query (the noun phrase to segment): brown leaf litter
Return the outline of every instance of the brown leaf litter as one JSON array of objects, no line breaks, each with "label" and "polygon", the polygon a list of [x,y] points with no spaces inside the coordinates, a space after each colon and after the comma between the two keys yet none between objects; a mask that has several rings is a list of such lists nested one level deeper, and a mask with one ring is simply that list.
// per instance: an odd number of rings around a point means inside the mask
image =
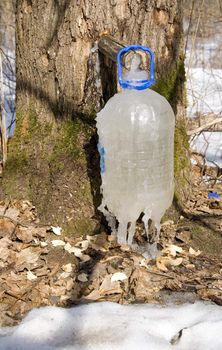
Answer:
[{"label": "brown leaf litter", "polygon": [[[190,293],[197,299],[211,300],[222,305],[222,259],[217,256],[206,254],[202,248],[193,243],[189,225],[189,220],[185,220],[183,215],[175,222],[171,220],[163,222],[161,230],[160,245],[162,249],[156,260],[146,259],[139,251],[134,251],[128,246],[122,247],[118,244],[115,237],[103,233],[92,236],[85,235],[81,238],[62,238],[53,234],[51,227],[40,226],[34,206],[27,201],[0,202],[0,325],[12,325],[19,321],[30,309],[44,305],[51,305],[68,306],[75,303],[98,301],[114,301],[122,304],[143,302],[150,303],[165,303],[164,293],[174,293],[186,295]],[[195,218],[204,213],[214,218],[218,235],[222,230],[220,218],[221,212],[220,205],[212,205],[214,201],[207,199],[207,188],[201,188],[199,182],[193,189],[184,211],[184,215],[195,215]],[[145,238],[140,237],[138,243],[144,242]]]}]

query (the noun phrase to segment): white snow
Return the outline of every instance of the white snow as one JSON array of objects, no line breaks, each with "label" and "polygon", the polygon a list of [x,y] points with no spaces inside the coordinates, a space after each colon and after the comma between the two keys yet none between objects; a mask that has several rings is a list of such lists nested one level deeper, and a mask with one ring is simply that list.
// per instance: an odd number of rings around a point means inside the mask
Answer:
[{"label": "white snow", "polygon": [[215,164],[220,167],[222,167],[222,133],[220,132],[202,132],[201,134],[197,136],[191,141],[190,145],[192,149],[205,156],[206,161],[206,165],[214,166]]},{"label": "white snow", "polygon": [[[190,118],[207,115],[214,115],[215,117],[222,116],[222,73],[220,56],[222,40],[221,39],[221,33],[215,29],[215,34],[207,39],[197,38],[194,49],[192,49],[191,38],[189,38],[188,45],[188,49],[186,53],[186,73],[187,81],[186,85],[187,89],[187,100],[188,104],[187,109],[187,116]],[[205,156],[206,164],[212,166],[222,166],[222,133],[218,132],[204,132],[192,139],[190,144],[193,149]]]},{"label": "white snow", "polygon": [[197,116],[198,113],[205,114],[213,113],[218,114],[222,113],[222,69],[217,69],[191,68],[188,70],[187,68],[187,92],[188,106],[187,111],[188,117],[192,117]]},{"label": "white snow", "polygon": [[[3,47],[3,48],[5,55],[2,55],[3,59],[3,84],[4,104],[4,108],[6,116],[6,122],[7,134],[8,136],[12,136],[14,132],[15,124],[14,122],[15,118],[15,90],[16,86],[15,79],[15,53],[8,49]],[[4,58],[7,57],[7,59]]]},{"label": "white snow", "polygon": [[[0,329],[0,350],[51,350],[55,349],[78,350],[163,350],[173,349],[178,350],[222,350],[222,307],[202,302],[177,306],[161,306],[144,304],[132,305],[121,305],[109,302],[103,302],[77,306],[69,309],[54,307],[46,307],[32,310],[17,327]],[[171,340],[177,338],[181,329],[183,332],[176,345],[171,344]]]}]

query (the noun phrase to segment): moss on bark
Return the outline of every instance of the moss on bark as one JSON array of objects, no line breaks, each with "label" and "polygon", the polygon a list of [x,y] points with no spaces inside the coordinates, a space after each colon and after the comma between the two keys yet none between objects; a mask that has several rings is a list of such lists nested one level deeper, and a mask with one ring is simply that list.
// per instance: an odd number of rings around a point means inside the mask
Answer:
[{"label": "moss on bark", "polygon": [[169,102],[173,108],[176,115],[176,120],[174,142],[174,168],[175,188],[175,192],[174,199],[177,205],[183,206],[181,205],[187,197],[187,191],[189,182],[188,177],[190,167],[189,156],[189,145],[186,130],[184,111],[186,104],[185,77],[184,56],[180,55],[177,61],[173,65],[170,71],[164,77],[160,77],[154,87],[154,90],[164,96]]},{"label": "moss on bark", "polygon": [[25,199],[29,199],[36,207],[41,221],[47,224],[61,225],[67,234],[79,235],[92,233],[96,227],[97,221],[93,218],[95,213],[94,204],[94,194],[91,189],[89,163],[88,144],[95,132],[94,128],[78,119],[73,120],[67,119],[56,124],[52,124],[48,123],[40,124],[34,110],[30,108],[29,112],[17,111],[18,119],[15,135],[10,141],[9,146],[8,160],[4,172],[2,180],[2,196],[6,196],[10,198]]}]

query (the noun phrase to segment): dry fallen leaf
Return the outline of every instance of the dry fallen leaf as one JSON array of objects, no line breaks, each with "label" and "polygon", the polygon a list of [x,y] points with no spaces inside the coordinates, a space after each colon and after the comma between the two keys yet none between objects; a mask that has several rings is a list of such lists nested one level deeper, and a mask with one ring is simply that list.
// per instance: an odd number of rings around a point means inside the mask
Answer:
[{"label": "dry fallen leaf", "polygon": [[66,287],[64,286],[53,286],[50,288],[50,292],[52,296],[56,296],[60,297],[61,295],[65,295],[66,293]]},{"label": "dry fallen leaf", "polygon": [[5,214],[6,208],[8,208],[4,205],[0,205],[0,216],[4,216]]},{"label": "dry fallen leaf", "polygon": [[165,257],[159,256],[161,257],[157,257],[156,262],[156,266],[162,271],[167,272],[169,266],[178,266],[182,263],[183,259],[184,258],[179,258],[173,259],[169,257]]},{"label": "dry fallen leaf", "polygon": [[47,232],[46,227],[40,227],[36,228],[36,230],[35,235],[39,238],[45,238],[47,234]]},{"label": "dry fallen leaf", "polygon": [[12,241],[7,237],[3,237],[5,238],[0,239],[0,248],[8,248],[11,244],[12,246]]},{"label": "dry fallen leaf", "polygon": [[27,279],[31,281],[37,279],[37,276],[35,275],[29,270],[27,273]]},{"label": "dry fallen leaf", "polygon": [[18,218],[20,213],[19,214],[19,210],[15,208],[10,207],[10,208],[7,209],[5,213],[5,217],[6,216],[11,219],[15,221],[17,221]]},{"label": "dry fallen leaf", "polygon": [[78,244],[74,245],[82,250],[80,251],[84,251],[88,249],[87,248],[89,247],[89,241],[87,240],[82,240],[84,241],[80,241]]},{"label": "dry fallen leaf", "polygon": [[97,237],[93,236],[87,235],[86,238],[86,240],[90,242],[94,242],[96,238]]},{"label": "dry fallen leaf", "polygon": [[82,262],[86,262],[90,260],[91,258],[89,255],[83,254],[82,255],[80,258]]},{"label": "dry fallen leaf", "polygon": [[87,282],[88,281],[88,277],[87,274],[83,273],[82,273],[78,275],[77,279],[81,282]]},{"label": "dry fallen leaf", "polygon": [[157,257],[156,260],[156,265],[159,270],[166,272],[168,271],[168,268],[166,266],[166,259],[169,259],[165,257],[166,258],[161,257]]},{"label": "dry fallen leaf", "polygon": [[96,244],[92,243],[91,244],[92,249],[97,250],[95,251],[100,251],[105,252],[108,250],[106,248]]},{"label": "dry fallen leaf", "polygon": [[181,265],[182,261],[183,263],[183,259],[181,256],[180,258],[172,259],[171,258],[170,265],[173,266],[177,266]]},{"label": "dry fallen leaf", "polygon": [[6,262],[8,258],[10,252],[11,251],[7,248],[0,247],[0,259],[4,262]]},{"label": "dry fallen leaf", "polygon": [[83,254],[80,248],[74,247],[69,244],[71,243],[66,243],[64,247],[64,249],[70,253],[74,253],[74,255],[82,261],[85,262],[89,261],[91,259],[89,255]]},{"label": "dry fallen leaf", "polygon": [[189,254],[196,256],[198,256],[202,253],[201,252],[200,250],[195,251],[191,246],[189,249]]},{"label": "dry fallen leaf", "polygon": [[51,226],[51,229],[54,234],[59,236],[60,234],[61,236],[61,232],[62,228],[58,226],[57,227]]},{"label": "dry fallen leaf", "polygon": [[79,253],[77,252],[81,253],[81,249],[76,247],[71,246],[70,243],[66,243],[64,247],[64,249],[70,253],[74,253],[75,255]]},{"label": "dry fallen leaf", "polygon": [[34,251],[31,247],[23,249],[22,251],[16,254],[17,260],[18,261],[16,261],[18,265],[25,263],[30,264],[34,264],[38,260],[40,252],[36,251]]},{"label": "dry fallen leaf", "polygon": [[93,290],[93,291],[88,294],[88,295],[83,297],[83,299],[87,300],[96,301],[102,298],[102,297],[99,292],[98,290]]},{"label": "dry fallen leaf", "polygon": [[148,262],[147,264],[147,259],[143,258],[141,260],[141,257],[133,257],[135,267],[137,265],[142,267],[146,267],[147,269]]},{"label": "dry fallen leaf", "polygon": [[65,244],[65,242],[61,240],[52,240],[51,242],[54,247],[60,246],[64,246]]},{"label": "dry fallen leaf", "polygon": [[125,273],[119,272],[117,272],[113,274],[111,278],[111,282],[119,281],[123,281],[123,280],[127,279],[127,277]]},{"label": "dry fallen leaf", "polygon": [[130,247],[128,244],[122,244],[120,248],[121,250],[121,251],[125,252],[130,251],[131,248]]},{"label": "dry fallen leaf", "polygon": [[69,278],[66,282],[66,288],[69,292],[73,287],[74,285],[74,281],[73,278]]},{"label": "dry fallen leaf", "polygon": [[62,266],[62,270],[65,272],[69,272],[68,273],[72,272],[72,264],[70,263],[67,264]]},{"label": "dry fallen leaf", "polygon": [[69,300],[70,296],[68,295],[62,295],[60,298],[61,303],[62,302],[66,302],[65,301]]},{"label": "dry fallen leaf", "polygon": [[174,221],[172,220],[168,220],[164,222],[160,225],[163,226],[174,225]]},{"label": "dry fallen leaf", "polygon": [[172,245],[174,244],[167,246],[162,252],[169,254],[174,257],[178,254],[176,253],[182,253],[184,252],[182,248],[176,245]]},{"label": "dry fallen leaf", "polygon": [[186,268],[190,269],[194,269],[195,267],[195,265],[193,264],[188,264],[187,263]]},{"label": "dry fallen leaf", "polygon": [[117,238],[115,234],[110,234],[112,235],[108,235],[107,240],[112,243],[115,242],[117,242]]},{"label": "dry fallen leaf", "polygon": [[70,272],[62,272],[59,276],[59,278],[65,279],[70,276]]},{"label": "dry fallen leaf", "polygon": [[121,294],[122,293],[122,289],[119,281],[111,282],[111,277],[110,275],[106,275],[99,289],[99,292],[102,297],[102,295],[119,294],[117,293]]},{"label": "dry fallen leaf", "polygon": [[212,213],[212,211],[208,206],[204,205],[202,205],[199,209],[198,207],[199,211],[210,214]]},{"label": "dry fallen leaf", "polygon": [[15,225],[10,219],[6,218],[0,218],[0,238],[2,237],[6,237],[10,238],[13,233],[15,229]]},{"label": "dry fallen leaf", "polygon": [[5,266],[5,264],[7,264],[9,263],[9,259],[11,251],[12,250],[8,249],[12,242],[12,241],[7,238],[7,237],[3,237],[5,238],[0,239],[0,266],[1,268]]},{"label": "dry fallen leaf", "polygon": [[15,235],[16,235],[18,239],[25,243],[29,243],[33,240],[33,236],[31,231],[29,227],[25,227],[19,226],[21,227],[17,227],[15,231]]}]

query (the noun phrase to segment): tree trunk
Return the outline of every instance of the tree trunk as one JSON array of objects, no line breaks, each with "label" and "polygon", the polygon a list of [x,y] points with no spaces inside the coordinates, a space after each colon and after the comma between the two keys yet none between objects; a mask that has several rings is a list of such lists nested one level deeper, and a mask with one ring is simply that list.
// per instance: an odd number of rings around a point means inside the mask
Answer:
[{"label": "tree trunk", "polygon": [[[96,145],[95,131],[92,126],[95,113],[100,110],[104,103],[117,89],[116,78],[116,65],[98,53],[98,41],[105,32],[127,45],[136,43],[148,46],[155,52],[156,73],[158,80],[155,88],[173,104],[177,116],[183,114],[183,90],[184,74],[182,49],[183,45],[181,5],[181,0],[63,0],[36,0],[17,0],[16,26],[17,40],[17,132],[11,143],[11,158],[8,162],[8,174],[15,171],[15,161],[18,169],[13,181],[5,180],[4,185],[7,193],[14,193],[14,184],[19,182],[21,196],[28,195],[34,202],[45,220],[56,220],[59,224],[71,221],[81,223],[86,231],[85,224],[94,215],[95,207],[99,201],[99,159],[95,151]],[[56,123],[55,120],[66,120],[62,123]],[[71,117],[72,122],[67,121],[67,117]],[[75,229],[81,231],[78,224]],[[35,170],[30,170],[30,163]]]},{"label": "tree trunk", "polygon": [[17,0],[17,75],[18,107],[30,104],[30,96],[34,97],[34,102],[45,117],[52,112],[54,118],[60,118],[68,113],[93,113],[101,108],[104,98],[102,88],[98,57],[97,43],[102,33],[109,33],[119,40],[126,44],[140,43],[149,46],[156,53],[156,71],[158,75],[169,70],[173,62],[177,61],[181,52],[181,39],[182,35],[181,18],[181,5],[180,0],[157,0],[153,1],[135,0],[87,0],[83,1],[69,0],[64,1],[54,0],[45,1]]}]

